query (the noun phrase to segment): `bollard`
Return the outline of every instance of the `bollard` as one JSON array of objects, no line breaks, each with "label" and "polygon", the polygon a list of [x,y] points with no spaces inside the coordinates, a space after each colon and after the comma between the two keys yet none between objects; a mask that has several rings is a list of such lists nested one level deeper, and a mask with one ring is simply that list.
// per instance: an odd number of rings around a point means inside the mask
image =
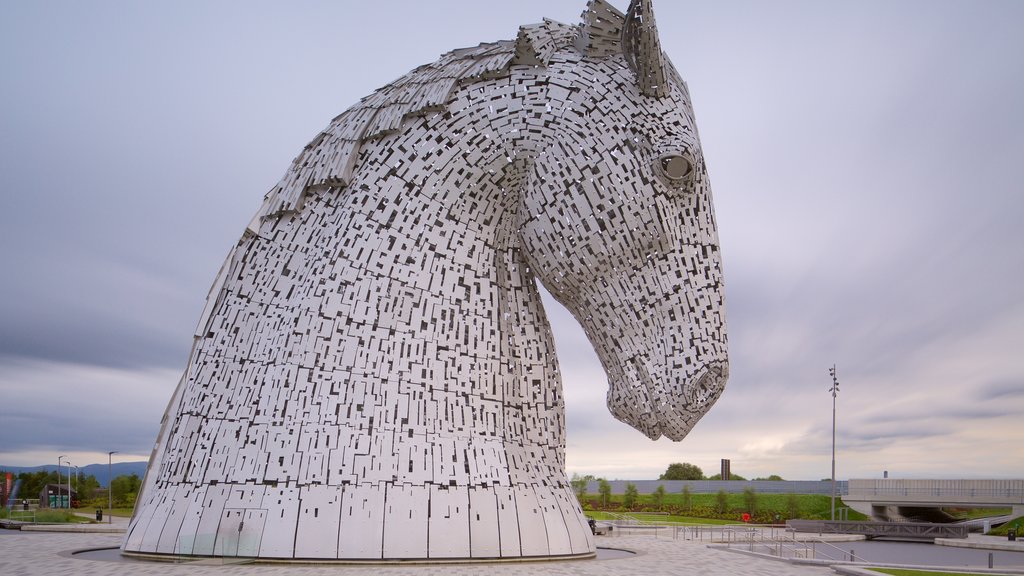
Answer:
[{"label": "bollard", "polygon": [[102,521],[103,517],[103,513],[102,509],[96,509],[95,519],[98,522]]},{"label": "bollard", "polygon": [[991,553],[988,553],[988,568],[992,570],[994,563],[993,553],[989,552]]}]

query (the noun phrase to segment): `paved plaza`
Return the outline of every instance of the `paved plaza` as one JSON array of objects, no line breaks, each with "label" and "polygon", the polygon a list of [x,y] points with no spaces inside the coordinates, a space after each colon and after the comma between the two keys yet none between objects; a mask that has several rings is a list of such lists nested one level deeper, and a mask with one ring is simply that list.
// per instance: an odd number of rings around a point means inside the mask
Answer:
[{"label": "paved plaza", "polygon": [[[110,529],[122,532],[128,522],[123,518],[115,518],[113,525],[93,524],[39,527],[45,530],[63,531],[0,530],[0,573],[4,576],[58,576],[173,575],[204,576],[208,574],[257,576],[324,575],[340,576],[361,574],[388,575],[500,576],[525,575],[612,575],[789,576],[823,576],[835,574],[830,566],[796,564],[709,546],[707,541],[657,536],[651,532],[632,535],[598,536],[598,547],[634,551],[636,555],[620,558],[546,562],[519,562],[442,565],[361,565],[255,564],[233,565],[214,560],[180,563],[129,560],[111,561],[117,557],[114,551],[90,555],[109,560],[91,559],[71,555],[75,551],[115,547],[121,543],[123,533],[99,532]],[[1024,553],[1024,541],[1007,542],[1005,538],[972,534],[967,540],[947,543],[974,548],[973,554],[991,549]],[[1024,574],[1024,566],[1007,566],[1004,562],[997,572]],[[837,545],[858,537],[824,536]],[[865,574],[852,565],[842,568],[844,574]],[[921,564],[929,564],[930,553],[919,558]]]},{"label": "paved plaza", "polygon": [[202,576],[207,574],[264,576],[275,575],[345,575],[368,574],[395,575],[399,574],[451,576],[560,575],[672,575],[689,574],[705,576],[822,576],[834,574],[828,567],[800,566],[714,549],[698,542],[654,538],[650,536],[598,537],[598,546],[630,549],[638,554],[632,557],[605,560],[447,565],[386,565],[382,566],[249,564],[245,565],[205,565],[128,561],[116,562],[76,558],[69,553],[76,550],[118,546],[122,536],[114,534],[80,533],[25,532],[2,530],[0,534],[0,574],[7,576],[50,576],[175,575]]}]

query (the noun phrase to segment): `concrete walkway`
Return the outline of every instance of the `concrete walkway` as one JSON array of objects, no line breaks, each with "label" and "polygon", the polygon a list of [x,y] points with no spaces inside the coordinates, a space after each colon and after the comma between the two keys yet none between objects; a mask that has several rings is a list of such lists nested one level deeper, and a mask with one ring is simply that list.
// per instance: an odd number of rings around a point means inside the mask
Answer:
[{"label": "concrete walkway", "polygon": [[[342,576],[364,574],[387,576],[403,574],[430,576],[598,575],[603,576],[669,575],[730,576],[829,576],[834,573],[828,565],[803,565],[732,552],[694,540],[658,538],[651,534],[623,535],[596,538],[599,547],[631,550],[638,554],[626,558],[548,562],[447,565],[395,565],[375,566],[255,564],[227,565],[217,560],[180,564],[156,562],[93,560],[72,556],[73,551],[120,546],[121,534],[89,532],[53,532],[0,530],[0,575],[92,576],[147,575],[159,576],[180,574],[192,576],[218,575],[261,576]],[[998,537],[977,537],[977,544],[997,544]]]},{"label": "concrete walkway", "polygon": [[554,562],[448,565],[349,566],[339,565],[276,565],[270,564],[218,565],[177,564],[133,561],[117,562],[76,558],[69,553],[75,550],[116,546],[122,541],[118,535],[79,533],[51,533],[4,531],[0,535],[0,575],[94,576],[136,575],[171,576],[179,574],[191,576],[220,575],[273,576],[342,576],[368,574],[387,576],[405,574],[420,576],[515,576],[523,575],[678,576],[683,574],[706,576],[830,576],[833,572],[828,567],[799,566],[712,549],[700,543],[656,539],[649,536],[598,538],[598,546],[624,548],[638,552],[634,557],[605,560],[583,560]]},{"label": "concrete walkway", "polygon": [[1024,552],[1024,540],[1020,539],[1013,541],[1009,541],[1006,536],[993,536],[977,534],[971,534],[965,539],[936,539],[935,544],[945,546],[1008,551]]}]

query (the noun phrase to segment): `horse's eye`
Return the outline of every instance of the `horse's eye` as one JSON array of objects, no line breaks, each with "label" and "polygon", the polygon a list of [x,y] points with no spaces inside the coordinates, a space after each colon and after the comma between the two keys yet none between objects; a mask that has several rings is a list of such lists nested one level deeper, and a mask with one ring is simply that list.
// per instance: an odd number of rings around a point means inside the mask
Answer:
[{"label": "horse's eye", "polygon": [[659,163],[662,173],[669,179],[674,182],[679,182],[688,177],[692,170],[691,163],[683,156],[676,154],[668,154],[659,158]]}]

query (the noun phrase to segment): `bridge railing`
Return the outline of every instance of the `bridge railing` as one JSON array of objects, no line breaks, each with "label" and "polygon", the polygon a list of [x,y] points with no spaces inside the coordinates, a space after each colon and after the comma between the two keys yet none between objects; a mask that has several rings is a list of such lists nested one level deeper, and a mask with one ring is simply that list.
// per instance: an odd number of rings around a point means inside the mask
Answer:
[{"label": "bridge railing", "polygon": [[850,479],[848,486],[850,499],[897,498],[904,500],[916,500],[927,501],[935,499],[946,500],[960,500],[965,499],[991,503],[1024,504],[1024,480],[913,480],[891,479]]},{"label": "bridge railing", "polygon": [[796,532],[840,534],[860,534],[870,538],[879,537],[887,537],[917,539],[954,538],[967,538],[969,527],[963,524],[952,524],[909,522],[844,521],[789,520],[786,528]]}]

